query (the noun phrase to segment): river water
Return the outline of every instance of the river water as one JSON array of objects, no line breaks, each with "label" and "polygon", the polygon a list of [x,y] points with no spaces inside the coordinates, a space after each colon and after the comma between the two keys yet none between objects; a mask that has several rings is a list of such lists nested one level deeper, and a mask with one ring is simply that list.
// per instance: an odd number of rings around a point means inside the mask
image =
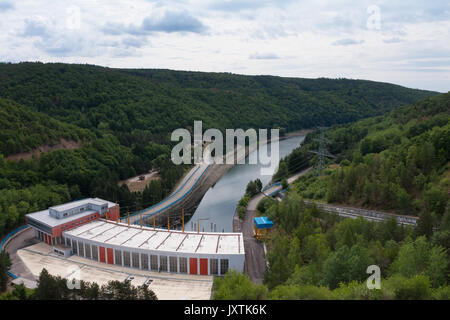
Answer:
[{"label": "river water", "polygon": [[[239,201],[245,193],[246,187],[249,181],[259,178],[262,182],[264,187],[270,181],[274,172],[270,175],[261,175],[260,169],[262,165],[258,164],[248,164],[248,156],[245,164],[237,164],[221,177],[217,183],[206,192],[204,196],[191,219],[185,225],[185,230],[197,230],[197,222],[199,221],[200,227],[200,231],[211,232],[209,231],[226,232],[232,232],[232,222],[236,207]],[[296,136],[283,140],[279,141],[279,147],[280,159],[286,156],[303,142],[305,136]],[[271,144],[267,147],[270,153]],[[257,150],[252,152],[258,152]]]}]

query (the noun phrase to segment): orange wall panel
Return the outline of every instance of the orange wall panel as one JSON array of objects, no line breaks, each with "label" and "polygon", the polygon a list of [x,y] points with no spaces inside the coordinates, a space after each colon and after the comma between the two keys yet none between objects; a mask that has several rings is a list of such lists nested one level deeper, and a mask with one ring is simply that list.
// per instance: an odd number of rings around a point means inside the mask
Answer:
[{"label": "orange wall panel", "polygon": [[105,254],[105,248],[100,246],[99,249],[99,254],[100,262],[106,263]]},{"label": "orange wall panel", "polygon": [[197,258],[191,258],[189,259],[190,265],[190,274],[194,274],[196,275],[198,274],[197,267]]},{"label": "orange wall panel", "polygon": [[113,249],[111,248],[107,248],[107,263],[110,264],[114,264],[114,262]]},{"label": "orange wall panel", "polygon": [[203,275],[208,275],[208,259],[204,258],[201,258],[200,261],[200,274]]}]

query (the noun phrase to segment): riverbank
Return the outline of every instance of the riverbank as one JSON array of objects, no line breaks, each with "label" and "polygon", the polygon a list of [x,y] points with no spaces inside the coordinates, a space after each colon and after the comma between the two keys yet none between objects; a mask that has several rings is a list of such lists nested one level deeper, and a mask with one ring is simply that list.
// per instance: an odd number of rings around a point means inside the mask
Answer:
[{"label": "riverbank", "polygon": [[[167,216],[170,216],[171,226],[175,227],[181,225],[181,210],[184,209],[185,215],[185,223],[187,223],[192,216],[194,214],[203,198],[210,188],[216,184],[228,171],[234,167],[234,164],[211,164],[198,181],[193,187],[188,196],[183,197],[182,199],[162,212],[158,214],[158,223],[164,225],[167,221]],[[278,139],[281,141],[299,136],[303,136],[312,131],[311,129],[305,129],[291,132]],[[244,157],[248,156],[250,152],[254,152],[255,148],[250,148],[247,146],[244,153]],[[238,148],[235,146],[234,154],[237,159]],[[266,144],[273,141],[269,139],[263,143]],[[222,231],[219,227],[217,231]]]}]

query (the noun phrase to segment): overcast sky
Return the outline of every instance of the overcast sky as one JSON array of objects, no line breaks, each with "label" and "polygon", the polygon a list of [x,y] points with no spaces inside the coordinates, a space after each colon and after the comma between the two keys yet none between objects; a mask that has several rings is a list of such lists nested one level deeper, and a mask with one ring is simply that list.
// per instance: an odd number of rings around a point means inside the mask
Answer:
[{"label": "overcast sky", "polygon": [[384,1],[312,0],[295,1],[291,0],[171,0],[74,0],[70,1],[44,0],[0,0],[0,61],[30,61],[84,63],[113,67],[164,68],[184,70],[261,74],[313,78],[319,77],[365,79],[395,83],[409,87],[448,92],[450,88],[450,0],[388,0]]}]

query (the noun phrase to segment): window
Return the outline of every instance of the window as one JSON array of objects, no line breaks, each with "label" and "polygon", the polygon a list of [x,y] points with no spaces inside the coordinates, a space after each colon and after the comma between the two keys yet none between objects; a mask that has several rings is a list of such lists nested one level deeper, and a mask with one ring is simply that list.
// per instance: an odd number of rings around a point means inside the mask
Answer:
[{"label": "window", "polygon": [[139,268],[139,253],[132,253],[132,267],[135,268]]},{"label": "window", "polygon": [[123,254],[123,265],[127,267],[130,267],[130,252],[124,251]]},{"label": "window", "polygon": [[141,254],[141,268],[145,270],[148,270],[149,268],[148,259],[148,255],[146,254]]},{"label": "window", "polygon": [[176,273],[178,272],[177,257],[170,257],[170,272]]},{"label": "window", "polygon": [[85,252],[86,258],[89,258],[90,260],[91,256],[91,247],[90,245],[86,243],[85,246]]},{"label": "window", "polygon": [[74,254],[78,254],[78,244],[76,240],[73,240],[72,243],[72,250]]},{"label": "window", "polygon": [[168,269],[167,270],[167,265],[168,261],[167,260],[167,256],[160,256],[160,266],[159,270],[162,271],[167,271]]},{"label": "window", "polygon": [[182,273],[187,273],[187,258],[183,257],[180,257],[179,260],[179,270],[180,268],[179,272]]},{"label": "window", "polygon": [[151,270],[154,271],[158,271],[158,256],[154,255],[152,255],[150,256]]},{"label": "window", "polygon": [[120,265],[121,267],[122,263],[122,251],[120,250],[115,250],[115,263],[116,265]]},{"label": "window", "polygon": [[92,259],[96,261],[98,261],[98,247],[96,245],[92,245]]},{"label": "window", "polygon": [[83,257],[84,257],[84,246],[82,242],[80,242],[79,245],[79,255]]},{"label": "window", "polygon": [[229,260],[227,259],[221,259],[220,262],[220,271],[221,275],[227,274],[226,273],[228,270],[229,264]]},{"label": "window", "polygon": [[218,275],[218,259],[210,259],[210,274],[213,275]]}]

